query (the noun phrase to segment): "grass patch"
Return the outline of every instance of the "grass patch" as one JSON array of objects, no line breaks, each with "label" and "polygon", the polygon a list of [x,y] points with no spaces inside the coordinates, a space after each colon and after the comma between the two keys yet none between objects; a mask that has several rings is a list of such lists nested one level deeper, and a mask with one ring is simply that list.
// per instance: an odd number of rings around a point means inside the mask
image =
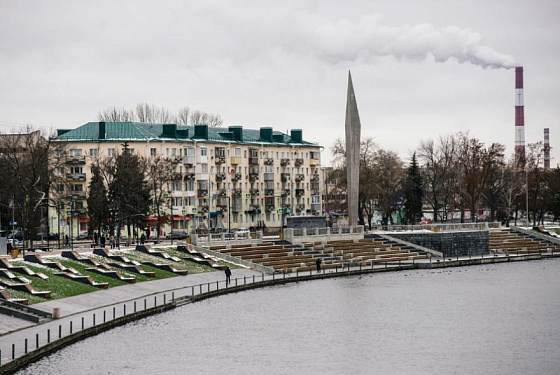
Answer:
[{"label": "grass patch", "polygon": [[42,273],[49,277],[46,281],[37,277],[32,277],[22,273],[13,272],[19,276],[23,276],[30,280],[32,285],[36,290],[45,291],[51,291],[51,299],[58,299],[91,292],[99,289],[95,287],[70,280],[54,275],[56,270],[44,267],[39,267],[29,263],[19,261],[21,262],[15,262],[14,265],[22,266],[26,266],[36,272]]},{"label": "grass patch", "polygon": [[126,282],[93,272],[87,270],[87,268],[93,268],[93,266],[75,261],[66,259],[58,261],[62,264],[67,267],[76,269],[81,275],[87,276],[91,276],[95,282],[103,283],[107,282],[110,288],[128,284]]},{"label": "grass patch", "polygon": [[37,296],[35,296],[25,292],[15,290],[8,287],[5,287],[6,290],[12,298],[23,299],[27,299],[29,305],[36,303],[39,303],[47,301],[47,300]]},{"label": "grass patch", "polygon": [[560,236],[560,228],[555,228],[551,230],[555,231],[558,235],[559,234]]}]

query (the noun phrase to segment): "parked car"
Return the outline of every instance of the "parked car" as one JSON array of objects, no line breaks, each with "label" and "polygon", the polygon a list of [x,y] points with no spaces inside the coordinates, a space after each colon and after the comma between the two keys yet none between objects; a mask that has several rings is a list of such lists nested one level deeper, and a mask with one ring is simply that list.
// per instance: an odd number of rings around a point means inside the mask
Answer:
[{"label": "parked car", "polygon": [[188,238],[187,237],[187,233],[179,231],[174,231],[169,234],[169,235],[165,236],[170,239],[179,239],[179,240]]},{"label": "parked car", "polygon": [[247,228],[240,228],[236,230],[236,232],[238,235],[241,234],[249,234],[250,232],[251,231]]},{"label": "parked car", "polygon": [[84,234],[81,234],[75,237],[75,240],[91,240],[92,238],[92,236],[86,233],[82,233]]}]

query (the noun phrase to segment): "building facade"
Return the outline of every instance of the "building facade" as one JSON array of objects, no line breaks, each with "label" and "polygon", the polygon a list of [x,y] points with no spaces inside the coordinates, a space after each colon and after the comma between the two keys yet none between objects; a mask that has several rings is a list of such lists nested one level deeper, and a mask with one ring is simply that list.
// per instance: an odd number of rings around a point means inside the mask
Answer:
[{"label": "building facade", "polygon": [[[162,156],[171,160],[175,166],[175,180],[169,183],[169,189],[166,195],[170,201],[166,211],[172,218],[172,227],[166,224],[159,235],[165,235],[172,231],[191,233],[196,229],[231,229],[256,227],[279,228],[287,215],[319,215],[323,213],[321,198],[321,146],[303,140],[301,129],[292,129],[289,135],[266,127],[256,130],[233,126],[226,128],[212,128],[205,125],[185,126],[173,124],[154,124],[127,122],[91,122],[72,130],[60,130],[55,141],[66,143],[67,149],[66,165],[58,173],[64,174],[68,181],[64,194],[68,201],[64,209],[50,211],[51,228],[58,220],[63,228],[60,232],[76,235],[87,231],[88,227],[86,204],[87,191],[91,177],[91,166],[102,159],[122,153],[126,141],[129,152],[147,159]],[[156,218],[148,217],[149,235],[157,235],[155,226],[149,224]]]}]

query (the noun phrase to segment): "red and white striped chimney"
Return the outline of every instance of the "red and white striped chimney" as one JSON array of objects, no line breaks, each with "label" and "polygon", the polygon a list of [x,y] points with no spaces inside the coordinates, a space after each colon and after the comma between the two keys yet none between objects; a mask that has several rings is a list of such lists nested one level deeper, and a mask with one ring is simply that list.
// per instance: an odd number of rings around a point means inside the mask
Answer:
[{"label": "red and white striped chimney", "polygon": [[515,72],[515,78],[516,76],[515,85],[516,92],[515,115],[515,151],[516,159],[519,164],[524,164],[525,158],[525,142],[524,119],[524,105],[523,82],[523,67],[516,67]]},{"label": "red and white striped chimney", "polygon": [[544,168],[549,170],[550,166],[550,145],[549,128],[544,128]]}]

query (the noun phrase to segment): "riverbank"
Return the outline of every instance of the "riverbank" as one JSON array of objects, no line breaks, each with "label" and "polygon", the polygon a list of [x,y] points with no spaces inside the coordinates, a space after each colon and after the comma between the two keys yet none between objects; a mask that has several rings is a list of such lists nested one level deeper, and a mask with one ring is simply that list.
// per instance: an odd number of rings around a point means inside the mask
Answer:
[{"label": "riverbank", "polygon": [[[173,279],[175,285],[153,285],[149,294],[143,294],[138,290],[135,295],[126,289],[135,285],[119,287],[112,290],[123,290],[117,295],[101,297],[107,290],[50,302],[54,304],[64,302],[68,307],[62,318],[45,323],[28,327],[0,336],[1,373],[12,373],[32,362],[75,342],[123,324],[133,321],[189,303],[228,293],[234,293],[249,289],[260,288],[280,284],[325,278],[344,277],[369,273],[398,271],[403,269],[457,267],[472,265],[544,259],[551,256],[558,257],[560,254],[537,254],[533,255],[506,256],[502,255],[475,259],[462,258],[451,260],[391,263],[377,265],[371,268],[356,267],[318,272],[314,271],[303,274],[290,274],[264,275],[248,270],[234,270],[231,284],[226,287],[223,273],[217,272],[185,276]],[[99,294],[85,306],[78,301],[79,297],[90,297]],[[138,285],[156,283],[146,282]],[[68,310],[69,306],[74,306],[72,310]]]}]

